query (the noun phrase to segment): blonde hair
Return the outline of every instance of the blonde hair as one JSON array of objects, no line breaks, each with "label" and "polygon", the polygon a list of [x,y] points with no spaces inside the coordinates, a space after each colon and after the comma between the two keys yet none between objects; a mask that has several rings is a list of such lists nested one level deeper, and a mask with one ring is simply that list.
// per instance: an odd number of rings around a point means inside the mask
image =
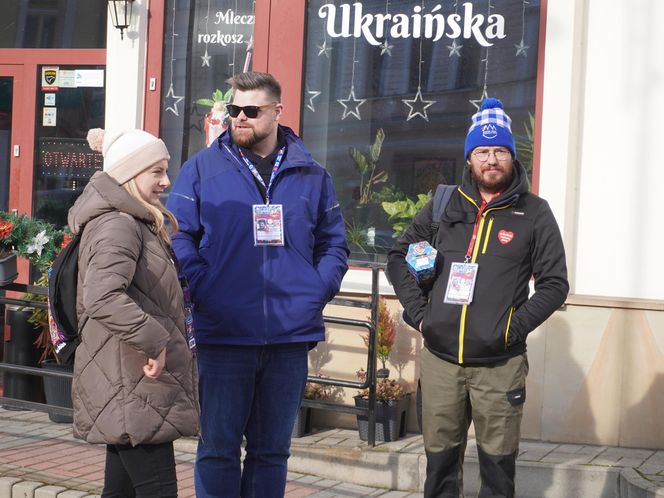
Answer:
[{"label": "blonde hair", "polygon": [[[171,234],[178,233],[178,222],[174,215],[164,206],[160,202],[156,205],[149,203],[143,199],[134,178],[121,185],[125,190],[150,212],[154,220],[154,229],[159,238],[170,247],[171,241]],[[165,218],[168,219],[170,227],[165,224]]]}]

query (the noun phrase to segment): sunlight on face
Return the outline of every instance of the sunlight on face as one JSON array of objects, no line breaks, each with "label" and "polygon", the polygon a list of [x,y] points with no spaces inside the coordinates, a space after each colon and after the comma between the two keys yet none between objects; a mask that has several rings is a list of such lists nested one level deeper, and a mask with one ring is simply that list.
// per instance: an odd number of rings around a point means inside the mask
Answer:
[{"label": "sunlight on face", "polygon": [[148,168],[135,177],[135,181],[141,197],[147,202],[151,204],[156,205],[160,203],[160,194],[164,192],[170,185],[170,181],[167,174],[168,166],[168,161],[163,159]]},{"label": "sunlight on face", "polygon": [[476,147],[469,155],[467,163],[470,168],[472,176],[481,192],[494,194],[502,191],[509,186],[512,177],[513,167],[513,162],[511,154],[505,147]]},{"label": "sunlight on face", "polygon": [[283,108],[282,104],[274,101],[265,90],[252,90],[246,91],[236,90],[233,97],[233,103],[238,106],[242,107],[247,106],[263,106],[259,112],[256,118],[247,118],[243,112],[239,114],[236,118],[232,118],[232,135],[234,142],[243,147],[252,149],[258,145],[269,136],[276,132],[278,120]]}]

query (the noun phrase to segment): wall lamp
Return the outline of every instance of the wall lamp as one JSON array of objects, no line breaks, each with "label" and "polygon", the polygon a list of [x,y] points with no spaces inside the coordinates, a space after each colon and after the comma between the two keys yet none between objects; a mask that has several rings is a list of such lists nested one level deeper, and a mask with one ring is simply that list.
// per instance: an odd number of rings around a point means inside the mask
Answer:
[{"label": "wall lamp", "polygon": [[121,35],[121,39],[123,39],[123,31],[129,27],[131,22],[132,6],[134,0],[108,0],[109,11],[114,28],[120,29]]}]

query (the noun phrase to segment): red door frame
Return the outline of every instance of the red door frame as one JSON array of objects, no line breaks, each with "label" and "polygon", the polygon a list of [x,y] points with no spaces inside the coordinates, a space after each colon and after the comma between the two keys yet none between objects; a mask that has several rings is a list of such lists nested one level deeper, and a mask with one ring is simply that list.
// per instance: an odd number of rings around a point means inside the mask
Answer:
[{"label": "red door frame", "polygon": [[[145,90],[144,107],[144,130],[159,137],[159,131],[161,108],[161,93],[162,57],[164,38],[165,0],[149,1],[148,10],[148,25],[146,63],[146,80],[148,83]],[[154,90],[150,90],[149,82],[154,77],[155,84]]]},{"label": "red door frame", "polygon": [[[21,184],[20,174],[30,169],[33,152],[29,150],[28,138],[35,125],[30,126],[29,116],[34,114],[34,102],[32,106],[32,112],[26,108],[26,100],[25,96],[26,88],[24,80],[24,66],[15,64],[0,64],[0,77],[12,77],[12,103],[10,149],[9,172],[9,201],[8,206],[9,210],[18,209],[17,197],[19,189],[15,188]],[[19,146],[20,150],[19,158],[14,156],[14,146]]]},{"label": "red door frame", "polygon": [[305,24],[306,4],[305,0],[271,0],[263,2],[256,2],[256,23],[254,29],[254,70],[272,73],[282,86],[282,101],[284,105],[284,110],[281,122],[301,134],[301,115],[304,47],[305,39]]}]

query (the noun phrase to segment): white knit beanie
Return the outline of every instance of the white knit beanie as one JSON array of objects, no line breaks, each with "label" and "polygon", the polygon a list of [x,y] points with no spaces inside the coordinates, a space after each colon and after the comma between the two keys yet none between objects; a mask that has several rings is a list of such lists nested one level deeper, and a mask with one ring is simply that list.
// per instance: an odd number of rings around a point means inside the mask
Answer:
[{"label": "white knit beanie", "polygon": [[169,160],[170,156],[164,142],[147,132],[137,129],[130,129],[113,133],[107,132],[98,128],[89,130],[87,138],[91,148],[103,154],[104,160],[103,170],[120,184],[124,184],[154,164],[164,159]]}]

